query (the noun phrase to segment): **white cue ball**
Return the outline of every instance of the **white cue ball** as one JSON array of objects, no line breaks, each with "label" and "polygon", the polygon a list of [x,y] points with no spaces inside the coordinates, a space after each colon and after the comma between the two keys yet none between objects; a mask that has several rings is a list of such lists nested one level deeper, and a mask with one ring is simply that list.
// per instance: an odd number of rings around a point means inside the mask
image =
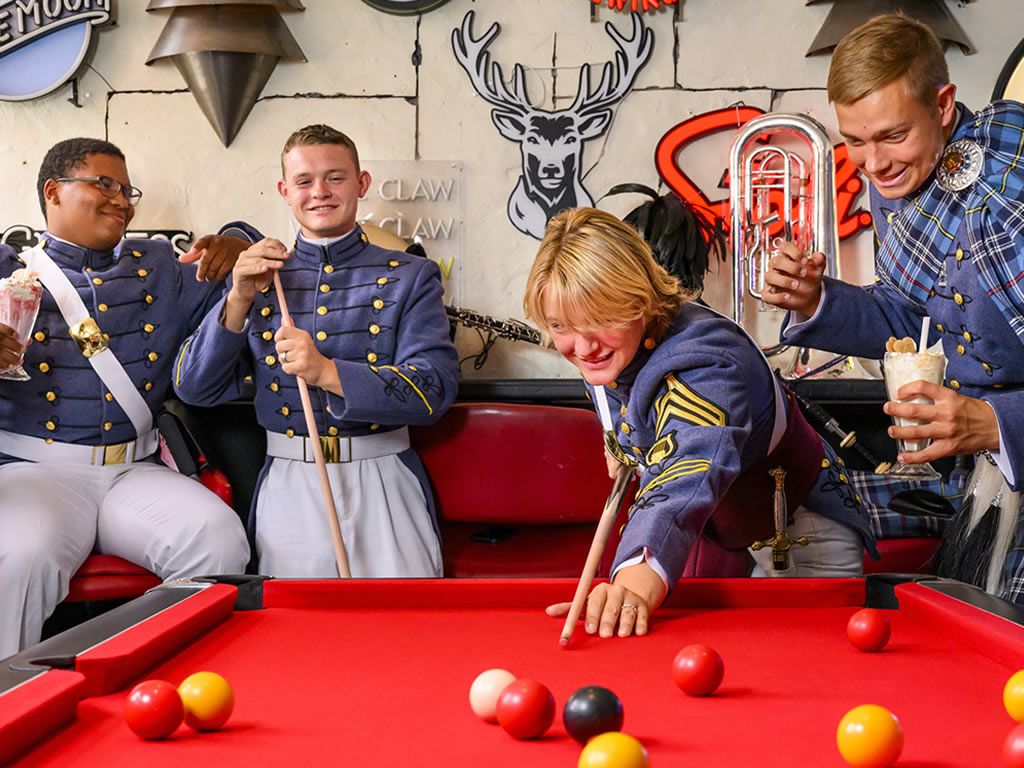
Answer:
[{"label": "white cue ball", "polygon": [[471,685],[469,695],[470,705],[475,715],[488,722],[496,722],[496,704],[501,693],[506,686],[517,679],[514,674],[506,670],[497,668],[487,670],[479,674]]}]

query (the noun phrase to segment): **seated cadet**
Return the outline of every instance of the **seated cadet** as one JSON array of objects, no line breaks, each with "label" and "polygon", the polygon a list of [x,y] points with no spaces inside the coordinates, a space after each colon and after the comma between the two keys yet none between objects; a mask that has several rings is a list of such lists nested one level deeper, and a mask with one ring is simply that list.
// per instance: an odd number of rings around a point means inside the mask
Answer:
[{"label": "seated cadet", "polygon": [[167,579],[244,570],[249,554],[243,526],[234,511],[203,486],[156,461],[158,438],[152,420],[168,394],[175,351],[223,290],[219,284],[195,280],[196,267],[179,264],[167,240],[122,240],[142,192],[131,186],[123,153],[109,142],[76,137],[56,144],[45,156],[38,175],[38,194],[48,228],[39,246],[21,255],[0,244],[0,277],[25,266],[38,273],[44,290],[31,344],[24,350],[9,327],[0,325],[0,367],[9,367],[22,359],[30,380],[0,382],[0,658],[38,641],[43,621],[67,594],[69,580],[93,549],[132,561]]},{"label": "seated cadet", "polygon": [[[777,381],[756,344],[733,322],[685,298],[678,282],[653,260],[650,247],[634,229],[610,214],[592,208],[568,209],[551,219],[527,281],[525,312],[550,338],[557,350],[579,369],[606,430],[606,444],[618,461],[640,470],[639,489],[614,560],[612,583],[595,586],[587,600],[586,631],[604,636],[646,634],[650,616],[694,559],[694,549],[718,544],[697,557],[691,575],[746,575],[749,571],[746,548],[773,535],[773,468],[783,467],[790,522],[785,531],[791,539],[807,535],[810,544],[791,548],[789,568],[773,571],[771,549],[752,552],[758,575],[815,576],[860,576],[864,547],[876,556],[871,528],[832,450],[805,422],[798,408]],[[549,607],[549,614],[563,615],[569,603]]]},{"label": "seated cadet", "polygon": [[[301,227],[293,250],[241,223],[224,229],[247,232],[255,244],[241,255],[232,273],[230,291],[180,350],[175,386],[182,400],[207,407],[239,397],[244,378],[254,379],[256,418],[267,431],[268,457],[258,481],[251,522],[261,574],[296,577],[330,577],[338,574],[296,377],[307,381],[321,438],[338,444],[327,466],[352,577],[431,577],[441,575],[442,561],[432,495],[422,464],[411,447],[407,425],[436,422],[455,399],[457,380],[457,353],[449,338],[439,267],[428,259],[371,245],[356,221],[358,200],[371,184],[368,172],[360,170],[356,147],[350,138],[328,126],[312,125],[295,132],[284,145],[278,190]],[[271,277],[278,272],[295,327],[285,327]]]}]

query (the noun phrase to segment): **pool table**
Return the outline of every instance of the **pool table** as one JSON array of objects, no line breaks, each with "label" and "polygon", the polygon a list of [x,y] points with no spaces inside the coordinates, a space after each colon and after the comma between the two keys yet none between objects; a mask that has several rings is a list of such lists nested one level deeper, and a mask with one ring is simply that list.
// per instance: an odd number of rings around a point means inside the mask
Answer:
[{"label": "pool table", "polygon": [[[694,580],[679,583],[645,638],[599,639],[578,630],[569,648],[559,648],[561,621],[545,616],[542,606],[572,596],[571,580],[301,581],[243,578],[166,585],[7,660],[0,671],[0,764],[18,759],[17,765],[261,766],[575,766],[580,748],[561,727],[561,708],[573,690],[589,684],[615,690],[625,705],[625,730],[647,745],[653,766],[843,766],[834,738],[842,714],[865,702],[883,705],[899,715],[907,735],[900,766],[1000,766],[1002,744],[1013,725],[1002,705],[1003,684],[1024,662],[1024,627],[1019,609],[957,582],[876,576],[847,580]],[[183,726],[167,741],[145,743],[129,731],[121,716],[128,690],[140,679],[162,678],[175,684],[200,669],[217,671],[233,682],[236,710],[223,730],[199,734]],[[556,698],[556,720],[546,737],[520,742],[471,713],[467,691],[478,672],[500,666],[547,684]],[[725,681],[715,696],[688,698],[672,682],[671,663],[679,648],[692,643],[710,644],[725,658]],[[863,605],[879,605],[891,619],[893,639],[881,653],[860,653],[845,637],[847,619]]]}]

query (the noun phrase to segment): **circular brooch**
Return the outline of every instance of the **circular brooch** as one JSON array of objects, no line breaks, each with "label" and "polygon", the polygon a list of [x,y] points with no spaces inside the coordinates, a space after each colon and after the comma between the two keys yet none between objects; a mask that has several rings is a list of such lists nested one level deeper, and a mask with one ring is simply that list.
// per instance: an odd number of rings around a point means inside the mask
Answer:
[{"label": "circular brooch", "polygon": [[962,191],[971,185],[980,177],[983,164],[983,153],[978,144],[968,139],[960,139],[949,144],[941,157],[937,170],[937,180],[942,189],[953,192]]}]

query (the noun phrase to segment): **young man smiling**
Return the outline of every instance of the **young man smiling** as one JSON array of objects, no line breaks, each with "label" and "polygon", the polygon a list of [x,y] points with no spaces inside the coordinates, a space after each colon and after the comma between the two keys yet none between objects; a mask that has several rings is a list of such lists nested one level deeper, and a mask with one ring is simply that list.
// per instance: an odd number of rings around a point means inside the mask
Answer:
[{"label": "young man smiling", "polygon": [[1024,603],[1024,525],[1020,525],[1019,487],[1024,481],[1024,184],[1024,105],[1009,101],[996,102],[973,114],[956,100],[941,46],[929,27],[900,15],[883,15],[852,31],[835,49],[827,88],[852,160],[871,182],[871,207],[877,236],[876,285],[862,289],[823,276],[823,258],[785,243],[771,263],[766,301],[789,310],[783,341],[871,358],[881,358],[888,336],[918,338],[925,314],[931,318],[930,344],[940,340],[948,360],[946,387],[919,381],[904,386],[897,395],[901,401],[923,396],[935,404],[886,403],[887,414],[922,420],[922,426],[890,428],[891,436],[904,439],[929,438],[933,442],[925,450],[900,454],[900,462],[919,463],[955,454],[980,453],[962,511],[946,538],[937,560],[937,572],[979,585],[1003,597]]},{"label": "young man smiling", "polygon": [[[349,137],[325,125],[312,125],[295,132],[285,143],[278,191],[301,227],[293,250],[240,222],[223,229],[247,234],[254,245],[241,255],[233,271],[231,290],[180,350],[175,387],[184,401],[210,406],[240,396],[243,378],[254,378],[257,419],[267,431],[268,457],[258,482],[252,517],[260,574],[299,577],[331,577],[338,573],[295,377],[308,382],[319,433],[332,449],[324,453],[353,577],[440,576],[441,560],[432,497],[423,467],[410,445],[407,425],[436,422],[455,398],[458,356],[450,341],[439,267],[426,259],[372,245],[356,222],[357,204],[370,185],[370,175],[360,168],[356,147]],[[281,325],[281,309],[271,283],[274,272],[279,273],[295,328]]]},{"label": "young man smiling", "polygon": [[80,138],[58,142],[45,156],[38,175],[38,195],[48,227],[40,245],[22,255],[0,244],[0,277],[26,266],[37,273],[45,289],[30,346],[23,349],[10,329],[0,324],[0,366],[9,366],[23,357],[30,380],[0,382],[0,658],[38,641],[43,620],[66,595],[70,578],[93,549],[134,561],[164,578],[243,572],[249,555],[244,529],[233,511],[200,484],[156,462],[157,436],[152,420],[169,391],[174,352],[220,294],[221,285],[195,280],[196,268],[179,263],[167,241],[122,240],[142,192],[131,185],[123,153],[109,142]]}]

